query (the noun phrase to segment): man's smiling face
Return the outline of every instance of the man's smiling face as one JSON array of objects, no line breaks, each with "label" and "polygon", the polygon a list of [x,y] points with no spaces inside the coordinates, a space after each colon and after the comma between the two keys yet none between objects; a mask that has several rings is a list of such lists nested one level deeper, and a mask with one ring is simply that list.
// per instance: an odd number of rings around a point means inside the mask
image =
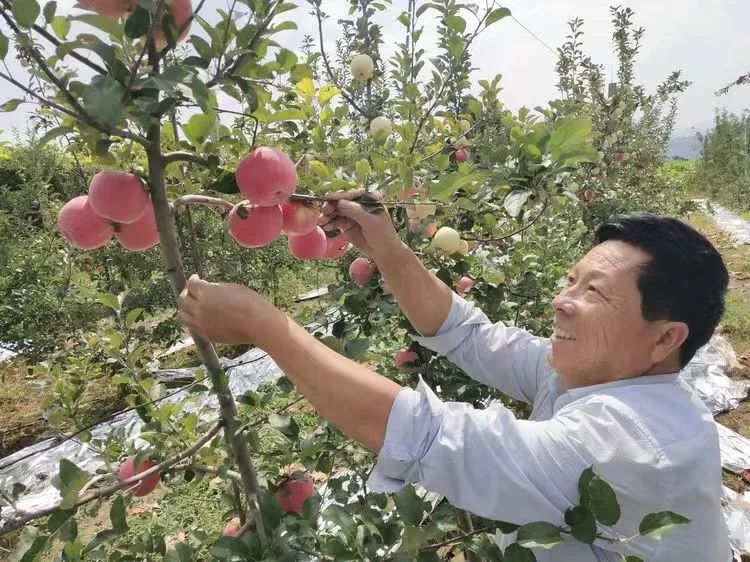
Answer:
[{"label": "man's smiling face", "polygon": [[555,313],[555,327],[549,361],[567,388],[586,386],[628,378],[648,373],[678,371],[679,364],[673,353],[663,357],[662,341],[670,323],[665,321],[649,322],[642,317],[641,296],[637,283],[641,268],[649,262],[650,256],[641,249],[621,241],[611,240],[596,246],[569,271],[566,286],[552,302]]}]

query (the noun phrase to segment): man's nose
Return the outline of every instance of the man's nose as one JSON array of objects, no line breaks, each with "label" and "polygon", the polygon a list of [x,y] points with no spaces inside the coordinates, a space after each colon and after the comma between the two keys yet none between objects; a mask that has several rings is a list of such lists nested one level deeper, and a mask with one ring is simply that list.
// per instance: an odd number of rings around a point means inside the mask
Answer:
[{"label": "man's nose", "polygon": [[570,297],[567,290],[564,290],[555,297],[552,301],[552,306],[555,312],[561,312],[567,314],[573,314],[575,310],[575,305],[573,301]]}]

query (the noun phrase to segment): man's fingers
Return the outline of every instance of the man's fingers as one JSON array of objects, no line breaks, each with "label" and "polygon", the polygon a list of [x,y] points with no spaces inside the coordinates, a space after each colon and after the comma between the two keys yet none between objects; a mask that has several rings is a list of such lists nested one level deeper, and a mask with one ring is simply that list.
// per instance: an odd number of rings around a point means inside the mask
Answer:
[{"label": "man's fingers", "polygon": [[351,200],[362,196],[366,191],[365,189],[353,189],[355,190],[342,191],[326,194],[326,199],[330,201]]},{"label": "man's fingers", "polygon": [[361,225],[365,225],[377,220],[371,213],[369,213],[358,203],[344,199],[337,202],[337,206],[338,214],[351,219]]},{"label": "man's fingers", "polygon": [[209,282],[202,280],[196,273],[190,276],[187,282],[186,288],[189,295],[195,298],[199,298],[202,293],[209,284]]}]

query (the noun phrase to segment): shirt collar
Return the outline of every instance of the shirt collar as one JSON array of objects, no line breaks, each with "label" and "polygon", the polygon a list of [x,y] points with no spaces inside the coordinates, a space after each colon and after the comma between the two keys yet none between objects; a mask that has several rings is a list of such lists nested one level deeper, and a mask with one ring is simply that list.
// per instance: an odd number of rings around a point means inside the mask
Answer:
[{"label": "shirt collar", "polygon": [[644,375],[633,378],[574,388],[567,391],[559,379],[559,375],[555,375],[555,383],[559,390],[561,396],[564,396],[571,401],[593,394],[608,391],[612,389],[623,387],[646,385],[667,384],[675,384],[681,372],[679,372],[657,375]]}]

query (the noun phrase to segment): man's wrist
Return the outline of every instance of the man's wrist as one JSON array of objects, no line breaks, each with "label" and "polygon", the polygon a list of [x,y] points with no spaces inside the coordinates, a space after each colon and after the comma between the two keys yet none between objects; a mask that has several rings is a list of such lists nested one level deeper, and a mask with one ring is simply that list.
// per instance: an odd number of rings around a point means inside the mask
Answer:
[{"label": "man's wrist", "polygon": [[412,253],[411,249],[399,238],[397,238],[390,244],[382,248],[371,257],[380,270],[381,270],[390,263],[395,262],[401,259],[405,253]]}]

